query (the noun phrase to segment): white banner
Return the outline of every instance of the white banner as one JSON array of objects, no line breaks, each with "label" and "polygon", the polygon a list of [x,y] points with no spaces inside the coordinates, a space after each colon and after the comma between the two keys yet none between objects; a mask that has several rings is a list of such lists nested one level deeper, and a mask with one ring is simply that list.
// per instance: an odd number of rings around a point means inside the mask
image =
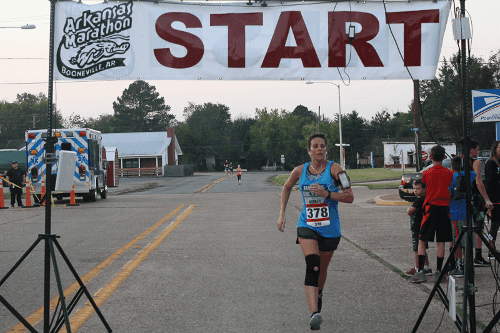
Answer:
[{"label": "white banner", "polygon": [[388,2],[385,6],[382,2],[326,2],[322,3],[294,2],[270,2],[267,7],[242,3],[192,3],[113,2],[88,6],[72,1],[58,1],[56,6],[54,79],[63,80],[108,80],[112,79],[141,80],[335,80],[344,79],[363,80],[410,79],[407,68],[414,79],[434,79],[451,2],[437,1]]}]

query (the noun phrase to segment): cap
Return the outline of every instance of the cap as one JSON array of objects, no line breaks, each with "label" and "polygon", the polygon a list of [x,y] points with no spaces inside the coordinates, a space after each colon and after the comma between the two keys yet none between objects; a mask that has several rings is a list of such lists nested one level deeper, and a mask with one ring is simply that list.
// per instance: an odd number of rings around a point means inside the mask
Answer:
[{"label": "cap", "polygon": [[12,164],[17,164],[18,162],[17,161],[13,161]]}]

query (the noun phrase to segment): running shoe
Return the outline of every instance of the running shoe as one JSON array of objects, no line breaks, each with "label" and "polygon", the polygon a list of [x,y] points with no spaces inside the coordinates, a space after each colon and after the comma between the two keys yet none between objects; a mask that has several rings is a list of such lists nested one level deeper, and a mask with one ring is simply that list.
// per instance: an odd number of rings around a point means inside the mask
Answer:
[{"label": "running shoe", "polygon": [[430,269],[425,269],[423,270],[425,275],[429,276],[432,275],[432,269],[428,268]]},{"label": "running shoe", "polygon": [[414,276],[409,279],[409,282],[412,283],[422,283],[427,282],[427,278],[424,273],[423,271],[419,271],[421,272],[416,272]]},{"label": "running shoe", "polygon": [[314,313],[311,317],[309,323],[311,330],[319,330],[320,328],[320,326],[323,320],[321,314],[319,313]]},{"label": "running shoe", "polygon": [[[408,272],[407,270],[405,274],[408,276],[414,276],[416,272],[416,269],[414,268],[409,269]],[[424,272],[425,274],[425,269]]]},{"label": "running shoe", "polygon": [[490,262],[485,260],[484,258],[480,257],[475,259],[474,260],[474,267],[486,267],[491,265],[491,263]]},{"label": "running shoe", "polygon": [[[495,255],[494,257],[493,253],[489,253],[488,258],[490,260],[496,260]],[[498,252],[495,253],[498,255],[500,254],[499,252]]]}]

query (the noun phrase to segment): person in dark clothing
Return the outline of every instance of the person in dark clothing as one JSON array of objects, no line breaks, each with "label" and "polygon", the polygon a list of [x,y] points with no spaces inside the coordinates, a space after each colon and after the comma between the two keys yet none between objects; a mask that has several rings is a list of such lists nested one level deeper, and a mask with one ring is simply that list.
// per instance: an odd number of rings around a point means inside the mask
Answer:
[{"label": "person in dark clothing", "polygon": [[7,181],[11,182],[10,186],[11,198],[11,207],[14,207],[17,196],[18,207],[22,207],[23,205],[21,198],[23,193],[22,188],[25,181],[25,172],[18,167],[17,161],[13,161],[13,166],[7,173]]}]

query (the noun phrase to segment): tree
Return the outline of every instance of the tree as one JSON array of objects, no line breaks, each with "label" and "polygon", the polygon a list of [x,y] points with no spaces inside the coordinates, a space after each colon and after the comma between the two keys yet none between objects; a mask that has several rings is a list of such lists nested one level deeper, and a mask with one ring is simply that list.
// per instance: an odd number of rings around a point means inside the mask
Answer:
[{"label": "tree", "polygon": [[[16,141],[19,142],[25,140],[25,131],[29,129],[46,129],[48,122],[48,102],[46,96],[42,93],[35,95],[27,93],[18,94],[15,101],[11,103],[4,101],[0,101],[0,148],[19,148],[18,142],[14,147],[8,144]],[[53,128],[58,128],[62,127],[63,119],[60,112],[58,112],[54,104],[53,108],[54,112],[53,117]]]},{"label": "tree", "polygon": [[159,97],[159,93],[156,91],[156,87],[149,85],[146,81],[138,80],[130,84],[129,88],[124,90],[121,97],[118,97],[116,102],[113,102],[113,106],[116,125],[114,132],[143,132],[164,131],[169,127],[170,121],[175,117],[167,113],[170,111],[170,106],[166,105],[163,97]]},{"label": "tree", "polygon": [[[356,153],[363,151],[368,142],[371,142],[371,135],[367,132],[368,126],[367,121],[363,118],[354,110],[350,113],[342,116],[342,128],[343,144],[350,144],[345,149],[346,154],[345,159],[345,163],[346,167],[355,168],[356,166]],[[338,115],[336,119],[338,122]]]},{"label": "tree", "polygon": [[184,155],[182,160],[194,164],[197,170],[206,170],[210,167],[207,163],[207,159],[214,158],[217,160],[222,160],[228,158],[231,148],[229,137],[231,125],[231,118],[228,107],[222,104],[206,103],[202,105],[197,105],[190,102],[183,112],[185,120],[176,130],[176,134],[182,147]]}]

